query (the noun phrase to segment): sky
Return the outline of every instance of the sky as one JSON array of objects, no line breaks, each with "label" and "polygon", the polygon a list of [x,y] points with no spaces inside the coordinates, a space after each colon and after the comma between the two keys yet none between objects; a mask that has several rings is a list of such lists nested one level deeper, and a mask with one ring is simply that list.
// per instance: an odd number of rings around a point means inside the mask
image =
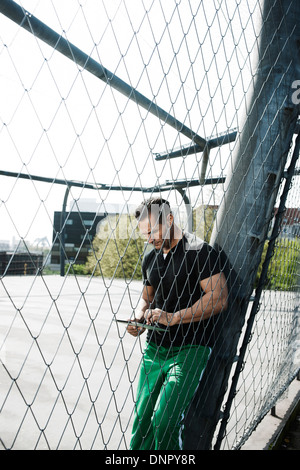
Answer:
[{"label": "sky", "polygon": [[[181,158],[156,161],[155,154],[167,152],[190,143],[188,139],[97,78],[42,42],[0,13],[0,145],[2,170],[40,176],[119,186],[150,187],[164,183],[168,180],[190,179],[199,178],[202,159],[201,153]],[[205,139],[238,127],[246,92],[252,79],[259,32],[260,7],[258,1],[190,0],[24,0],[16,2],[116,75]],[[65,190],[63,186],[0,176],[0,240],[35,240],[46,236],[51,244],[53,213],[61,210]],[[139,203],[144,196],[139,192],[85,190],[72,188],[69,197],[69,209],[90,198],[98,204],[116,203],[122,207]],[[234,143],[211,152],[206,177],[226,176]],[[188,194],[193,205],[218,204],[222,196],[223,186],[190,189]],[[162,195],[176,205],[183,204],[179,193],[173,191]]]}]

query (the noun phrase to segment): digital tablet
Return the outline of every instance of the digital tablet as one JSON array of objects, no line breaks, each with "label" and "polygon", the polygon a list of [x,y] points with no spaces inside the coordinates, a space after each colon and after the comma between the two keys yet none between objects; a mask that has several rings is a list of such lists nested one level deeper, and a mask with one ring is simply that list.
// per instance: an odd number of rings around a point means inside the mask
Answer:
[{"label": "digital tablet", "polygon": [[125,324],[143,328],[151,330],[154,330],[158,332],[162,332],[167,331],[163,328],[161,328],[156,325],[149,325],[145,323],[135,322],[137,321],[131,321],[116,319],[117,322],[121,323],[125,323]]}]

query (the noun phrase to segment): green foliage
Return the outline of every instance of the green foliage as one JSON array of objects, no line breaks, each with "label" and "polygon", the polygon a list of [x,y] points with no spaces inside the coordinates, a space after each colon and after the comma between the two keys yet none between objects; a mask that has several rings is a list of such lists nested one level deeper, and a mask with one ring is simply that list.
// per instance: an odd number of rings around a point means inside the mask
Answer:
[{"label": "green foliage", "polygon": [[194,230],[196,235],[205,241],[209,243],[216,215],[216,206],[202,205],[193,210],[193,224]]},{"label": "green foliage", "polygon": [[65,269],[65,273],[68,274],[81,275],[85,275],[89,274],[89,272],[86,266],[86,265],[75,264],[71,263],[72,264],[66,264]]},{"label": "green foliage", "polygon": [[[89,255],[85,265],[71,265],[66,268],[70,274],[102,276],[106,278],[120,278],[128,281],[132,279],[141,280],[142,276],[141,268],[144,249],[144,241],[138,234],[135,219],[125,215],[120,216],[108,216],[101,223],[93,243],[93,248]],[[265,288],[275,290],[293,290],[299,287],[300,263],[300,239],[279,238],[276,243],[274,253],[269,266]],[[198,215],[198,226],[196,231],[201,238],[209,238],[215,214],[213,208],[204,214],[202,208]],[[260,265],[257,272],[256,285],[260,276],[268,245],[266,241],[264,248]]]},{"label": "green foliage", "polygon": [[89,254],[85,268],[88,274],[100,275],[107,278],[121,278],[127,281],[134,279],[138,280],[142,279],[142,274],[141,267],[144,248],[144,241],[137,233],[135,219],[126,215],[113,217],[113,216],[106,217],[100,226],[96,236],[93,242],[93,251]]},{"label": "green foliage", "polygon": [[[299,288],[300,262],[300,240],[298,239],[291,240],[286,238],[279,238],[277,241],[273,256],[270,262],[267,277],[266,288],[273,290],[294,290],[298,287]],[[265,259],[268,245],[268,243],[265,243],[261,261],[257,275],[257,281],[259,278],[262,270],[262,266]]]}]

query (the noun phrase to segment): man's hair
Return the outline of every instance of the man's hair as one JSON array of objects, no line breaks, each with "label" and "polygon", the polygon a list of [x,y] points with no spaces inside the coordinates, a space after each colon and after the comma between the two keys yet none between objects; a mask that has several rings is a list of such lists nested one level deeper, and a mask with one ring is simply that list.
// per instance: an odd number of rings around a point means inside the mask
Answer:
[{"label": "man's hair", "polygon": [[150,198],[150,199],[143,201],[136,209],[135,213],[135,217],[139,222],[152,214],[156,214],[156,220],[158,220],[160,224],[165,220],[167,215],[172,214],[171,208],[170,207],[170,203],[166,200],[162,198]]}]

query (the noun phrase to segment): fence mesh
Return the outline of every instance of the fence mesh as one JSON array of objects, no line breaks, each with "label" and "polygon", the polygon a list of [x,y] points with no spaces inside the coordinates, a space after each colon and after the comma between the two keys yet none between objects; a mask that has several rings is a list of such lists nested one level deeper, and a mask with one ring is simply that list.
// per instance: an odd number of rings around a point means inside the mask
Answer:
[{"label": "fence mesh", "polygon": [[[267,56],[274,37],[269,37],[269,44],[263,51],[260,40],[269,18],[263,15],[263,0],[221,1],[104,0],[100,2],[44,0],[23,0],[17,2],[3,1],[0,7],[0,119],[0,142],[2,157],[0,183],[0,355],[0,440],[2,449],[128,449],[136,401],[136,388],[144,353],[145,335],[131,337],[124,326],[114,320],[135,318],[142,293],[142,262],[149,247],[140,237],[134,215],[135,206],[150,197],[159,196],[170,201],[178,226],[208,242],[221,225],[214,221],[227,192],[226,178],[235,169],[233,160],[242,130],[242,114],[249,112],[247,98],[257,77],[257,63]],[[240,449],[261,420],[281,396],[299,371],[299,269],[300,251],[299,166],[294,165],[290,186],[286,186],[291,160],[299,150],[294,137],[282,143],[282,166],[271,180],[274,191],[265,223],[267,228],[259,242],[260,258],[253,286],[253,297],[261,279],[263,285],[225,431],[221,438],[221,449]],[[296,67],[289,85],[289,97],[298,115],[300,80]],[[239,215],[244,220],[253,208],[260,214],[261,201],[254,191],[252,204]],[[266,97],[266,108],[256,121],[267,120],[269,130],[274,122],[268,122],[267,105],[275,100],[272,93]],[[253,302],[251,296],[240,336],[239,347],[243,341]],[[262,184],[260,172],[253,172],[253,187],[270,185],[270,177]],[[263,269],[270,241],[274,242],[266,276]],[[290,1],[279,27],[286,22],[295,2]],[[263,145],[267,136],[254,129],[255,138]],[[280,217],[279,233],[272,232],[278,213]],[[279,88],[289,70],[280,70]],[[274,0],[270,5],[270,16],[280,3]],[[299,38],[299,32],[289,31],[288,39]],[[285,190],[284,213],[280,212],[280,202]],[[221,406],[225,409],[228,397],[226,393]],[[243,234],[237,228],[236,239]],[[248,176],[249,167],[241,170]],[[285,105],[275,102],[279,110]],[[270,203],[265,199],[263,211]]]}]

